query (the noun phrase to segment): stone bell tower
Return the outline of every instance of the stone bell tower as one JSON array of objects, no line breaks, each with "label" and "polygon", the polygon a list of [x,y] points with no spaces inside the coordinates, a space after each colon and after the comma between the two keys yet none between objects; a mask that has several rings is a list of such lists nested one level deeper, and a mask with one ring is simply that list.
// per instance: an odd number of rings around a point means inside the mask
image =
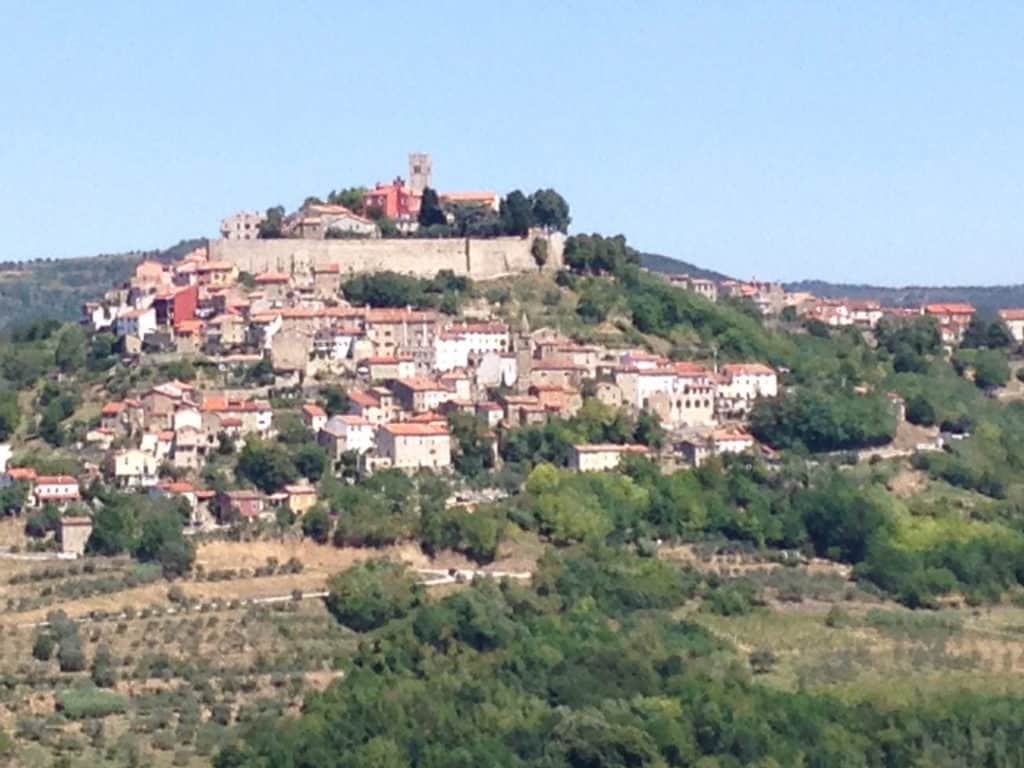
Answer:
[{"label": "stone bell tower", "polygon": [[432,163],[430,155],[426,153],[410,153],[408,157],[408,181],[410,189],[416,194],[421,194],[426,187],[432,187]]}]

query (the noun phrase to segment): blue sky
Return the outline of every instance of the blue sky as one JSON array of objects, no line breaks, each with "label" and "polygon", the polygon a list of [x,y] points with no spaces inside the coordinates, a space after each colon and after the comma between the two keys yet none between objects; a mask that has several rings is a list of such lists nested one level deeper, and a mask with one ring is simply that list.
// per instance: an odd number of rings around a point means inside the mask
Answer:
[{"label": "blue sky", "polygon": [[443,189],[559,188],[572,204],[575,231],[624,232],[635,246],[742,276],[933,284],[1022,282],[1024,243],[1024,4],[917,2],[522,2],[263,3],[1,2],[0,204],[9,217],[0,258],[79,255],[164,246],[191,235],[213,235],[223,214],[281,203],[293,208],[305,195],[351,184],[371,184],[403,172],[408,150],[432,152],[435,185]]}]

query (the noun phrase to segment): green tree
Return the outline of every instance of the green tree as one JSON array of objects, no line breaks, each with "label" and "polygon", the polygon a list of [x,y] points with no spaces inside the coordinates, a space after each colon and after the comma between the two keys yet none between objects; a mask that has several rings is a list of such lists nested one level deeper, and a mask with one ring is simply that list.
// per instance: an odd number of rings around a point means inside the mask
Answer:
[{"label": "green tree", "polygon": [[341,205],[358,214],[364,213],[366,195],[368,191],[366,187],[349,187],[336,192],[332,190],[328,197],[328,203],[332,204]]},{"label": "green tree", "polygon": [[271,493],[279,491],[286,485],[296,481],[299,474],[294,463],[286,450],[281,446],[270,444],[254,439],[248,439],[239,455],[235,471],[239,479],[250,482],[264,492]]},{"label": "green tree", "polygon": [[569,205],[559,193],[550,189],[537,190],[530,198],[533,221],[536,225],[552,231],[566,232],[571,221]]},{"label": "green tree", "polygon": [[421,227],[430,227],[447,224],[447,218],[441,205],[437,192],[430,187],[426,187],[423,191],[418,218],[418,222]]},{"label": "green tree", "polygon": [[78,325],[68,325],[59,333],[55,353],[55,363],[60,370],[65,373],[71,373],[81,369],[85,366],[88,346],[87,338],[84,329]]},{"label": "green tree", "polygon": [[500,206],[500,215],[505,235],[525,236],[533,225],[533,210],[529,199],[519,190],[514,190],[502,199]]},{"label": "green tree", "polygon": [[301,446],[294,456],[294,464],[299,473],[304,477],[312,481],[318,481],[323,475],[329,464],[329,459],[325,450],[315,443],[310,442]]},{"label": "green tree", "polygon": [[267,209],[265,220],[260,223],[258,233],[259,239],[277,239],[283,237],[283,221],[285,213],[284,207],[279,205]]},{"label": "green tree", "polygon": [[44,631],[38,633],[35,638],[32,649],[32,654],[35,659],[39,661],[49,661],[51,658],[56,645],[56,641],[50,631]]},{"label": "green tree", "polygon": [[549,255],[549,250],[548,241],[542,238],[535,238],[531,245],[531,254],[535,263],[539,270],[543,270],[548,261]]},{"label": "green tree", "polygon": [[404,565],[385,560],[374,560],[354,567],[332,577],[328,584],[327,607],[338,621],[356,631],[365,632],[382,626],[390,621],[405,616],[422,601],[423,589],[408,571]]},{"label": "green tree", "polygon": [[336,384],[332,384],[321,387],[319,391],[320,401],[326,413],[331,416],[348,413],[350,406],[350,401],[346,391]]},{"label": "green tree", "polygon": [[93,662],[91,668],[91,679],[96,686],[102,688],[111,688],[116,684],[117,676],[114,658],[110,648],[107,644],[103,643],[98,646],[95,652]]},{"label": "green tree", "polygon": [[321,544],[326,544],[330,538],[332,526],[331,518],[326,507],[321,504],[316,504],[305,513],[302,518],[302,529],[304,534]]}]

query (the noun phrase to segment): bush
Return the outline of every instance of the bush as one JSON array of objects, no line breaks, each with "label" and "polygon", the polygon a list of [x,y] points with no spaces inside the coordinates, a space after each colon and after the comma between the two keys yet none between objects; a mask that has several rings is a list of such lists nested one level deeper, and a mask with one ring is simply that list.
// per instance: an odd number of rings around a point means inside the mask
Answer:
[{"label": "bush", "polygon": [[67,717],[74,720],[89,718],[100,718],[123,713],[127,710],[127,698],[119,694],[90,687],[62,690],[56,697],[56,708]]},{"label": "bush", "polygon": [[382,626],[391,620],[403,617],[420,603],[424,591],[403,565],[384,560],[375,560],[354,567],[333,577],[329,583],[328,608],[338,621],[354,630],[364,632]]},{"label": "bush", "polygon": [[36,636],[32,649],[32,654],[34,658],[40,661],[47,661],[52,657],[56,642],[52,634],[48,632],[42,632]]}]

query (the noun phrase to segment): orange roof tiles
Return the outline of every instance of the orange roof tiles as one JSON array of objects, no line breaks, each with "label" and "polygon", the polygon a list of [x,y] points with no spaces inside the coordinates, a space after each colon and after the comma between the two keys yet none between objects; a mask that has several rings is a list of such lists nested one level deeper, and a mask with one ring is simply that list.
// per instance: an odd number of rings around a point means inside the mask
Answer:
[{"label": "orange roof tiles", "polygon": [[275,272],[258,273],[253,279],[255,284],[287,284],[291,279],[289,275],[285,273]]},{"label": "orange roof tiles", "polygon": [[924,311],[928,314],[954,315],[975,314],[975,309],[972,305],[965,303],[939,303],[937,304],[929,304],[924,307]]},{"label": "orange roof tiles", "polygon": [[383,425],[382,429],[396,437],[435,437],[448,436],[448,431],[446,426],[435,422],[428,423],[400,422]]}]

